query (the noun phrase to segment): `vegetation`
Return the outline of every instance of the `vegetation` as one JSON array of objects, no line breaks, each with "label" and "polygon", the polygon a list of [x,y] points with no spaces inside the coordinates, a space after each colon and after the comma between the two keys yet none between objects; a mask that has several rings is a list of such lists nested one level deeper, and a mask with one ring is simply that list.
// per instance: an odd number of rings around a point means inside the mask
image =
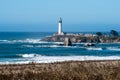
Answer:
[{"label": "vegetation", "polygon": [[97,32],[96,35],[98,36],[102,36],[102,33],[101,32]]},{"label": "vegetation", "polygon": [[113,30],[111,30],[110,33],[112,36],[118,36],[119,35],[117,31]]},{"label": "vegetation", "polygon": [[20,64],[8,65],[0,65],[0,80],[120,80],[120,61],[94,61],[78,62],[74,62],[70,61],[72,62],[61,62],[57,63],[41,64],[37,64],[35,63],[19,65]]}]

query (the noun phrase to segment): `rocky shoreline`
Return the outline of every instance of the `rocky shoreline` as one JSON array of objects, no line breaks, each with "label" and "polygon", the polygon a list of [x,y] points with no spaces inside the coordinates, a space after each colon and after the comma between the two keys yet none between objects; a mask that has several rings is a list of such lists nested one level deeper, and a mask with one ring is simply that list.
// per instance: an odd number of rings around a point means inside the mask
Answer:
[{"label": "rocky shoreline", "polygon": [[43,39],[42,40],[42,41],[53,42],[64,42],[65,40],[65,38],[69,38],[70,39],[72,43],[120,43],[120,36],[99,36],[101,37],[97,36],[88,36],[74,35],[54,35],[52,36],[46,37]]}]

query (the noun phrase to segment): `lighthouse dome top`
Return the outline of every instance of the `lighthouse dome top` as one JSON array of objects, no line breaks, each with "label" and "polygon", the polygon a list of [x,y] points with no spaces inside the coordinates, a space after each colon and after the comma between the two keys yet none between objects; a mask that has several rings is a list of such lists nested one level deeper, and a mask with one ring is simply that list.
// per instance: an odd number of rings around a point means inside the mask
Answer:
[{"label": "lighthouse dome top", "polygon": [[62,23],[62,18],[60,16],[59,23]]}]

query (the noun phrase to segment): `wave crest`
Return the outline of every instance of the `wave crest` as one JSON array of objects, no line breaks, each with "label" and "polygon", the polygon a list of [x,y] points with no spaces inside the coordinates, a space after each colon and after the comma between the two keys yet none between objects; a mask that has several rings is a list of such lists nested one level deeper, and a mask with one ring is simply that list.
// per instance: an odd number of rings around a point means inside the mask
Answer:
[{"label": "wave crest", "polygon": [[23,40],[0,40],[0,43],[42,43],[44,42],[40,40],[42,39],[25,39]]},{"label": "wave crest", "polygon": [[32,58],[29,59],[29,58],[26,60],[27,59],[22,59],[18,61],[8,62],[10,61],[4,62],[0,62],[0,64],[27,64],[31,62],[42,63],[52,63],[56,62],[71,61],[86,61],[90,60],[88,61],[97,60],[120,60],[120,56],[48,56],[34,57],[32,56],[36,56],[33,54],[31,54],[27,55],[29,54],[24,54],[23,56],[24,58],[28,57],[32,57]]},{"label": "wave crest", "polygon": [[92,47],[88,48],[85,49],[89,50],[104,50],[101,48],[97,48]]},{"label": "wave crest", "polygon": [[116,51],[120,51],[120,48],[116,47],[107,47],[107,50]]},{"label": "wave crest", "polygon": [[21,56],[23,58],[29,58],[38,57],[42,55],[34,54],[35,53],[31,54],[20,54],[17,56]]}]

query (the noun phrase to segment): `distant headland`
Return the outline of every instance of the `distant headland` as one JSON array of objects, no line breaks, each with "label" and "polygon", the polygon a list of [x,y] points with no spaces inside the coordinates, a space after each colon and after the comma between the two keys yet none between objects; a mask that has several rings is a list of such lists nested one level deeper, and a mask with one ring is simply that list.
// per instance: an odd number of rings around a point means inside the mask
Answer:
[{"label": "distant headland", "polygon": [[46,37],[42,39],[43,41],[52,42],[64,42],[65,40],[65,38],[69,38],[70,39],[72,43],[120,43],[120,37],[118,32],[114,30],[112,30],[108,33],[110,34],[105,34],[101,32],[97,32],[94,34],[88,33],[90,34],[86,33],[87,34],[79,33],[76,34],[72,33],[66,33],[62,31],[62,18],[60,18],[60,20],[58,22],[58,32],[54,34],[51,36]]}]

